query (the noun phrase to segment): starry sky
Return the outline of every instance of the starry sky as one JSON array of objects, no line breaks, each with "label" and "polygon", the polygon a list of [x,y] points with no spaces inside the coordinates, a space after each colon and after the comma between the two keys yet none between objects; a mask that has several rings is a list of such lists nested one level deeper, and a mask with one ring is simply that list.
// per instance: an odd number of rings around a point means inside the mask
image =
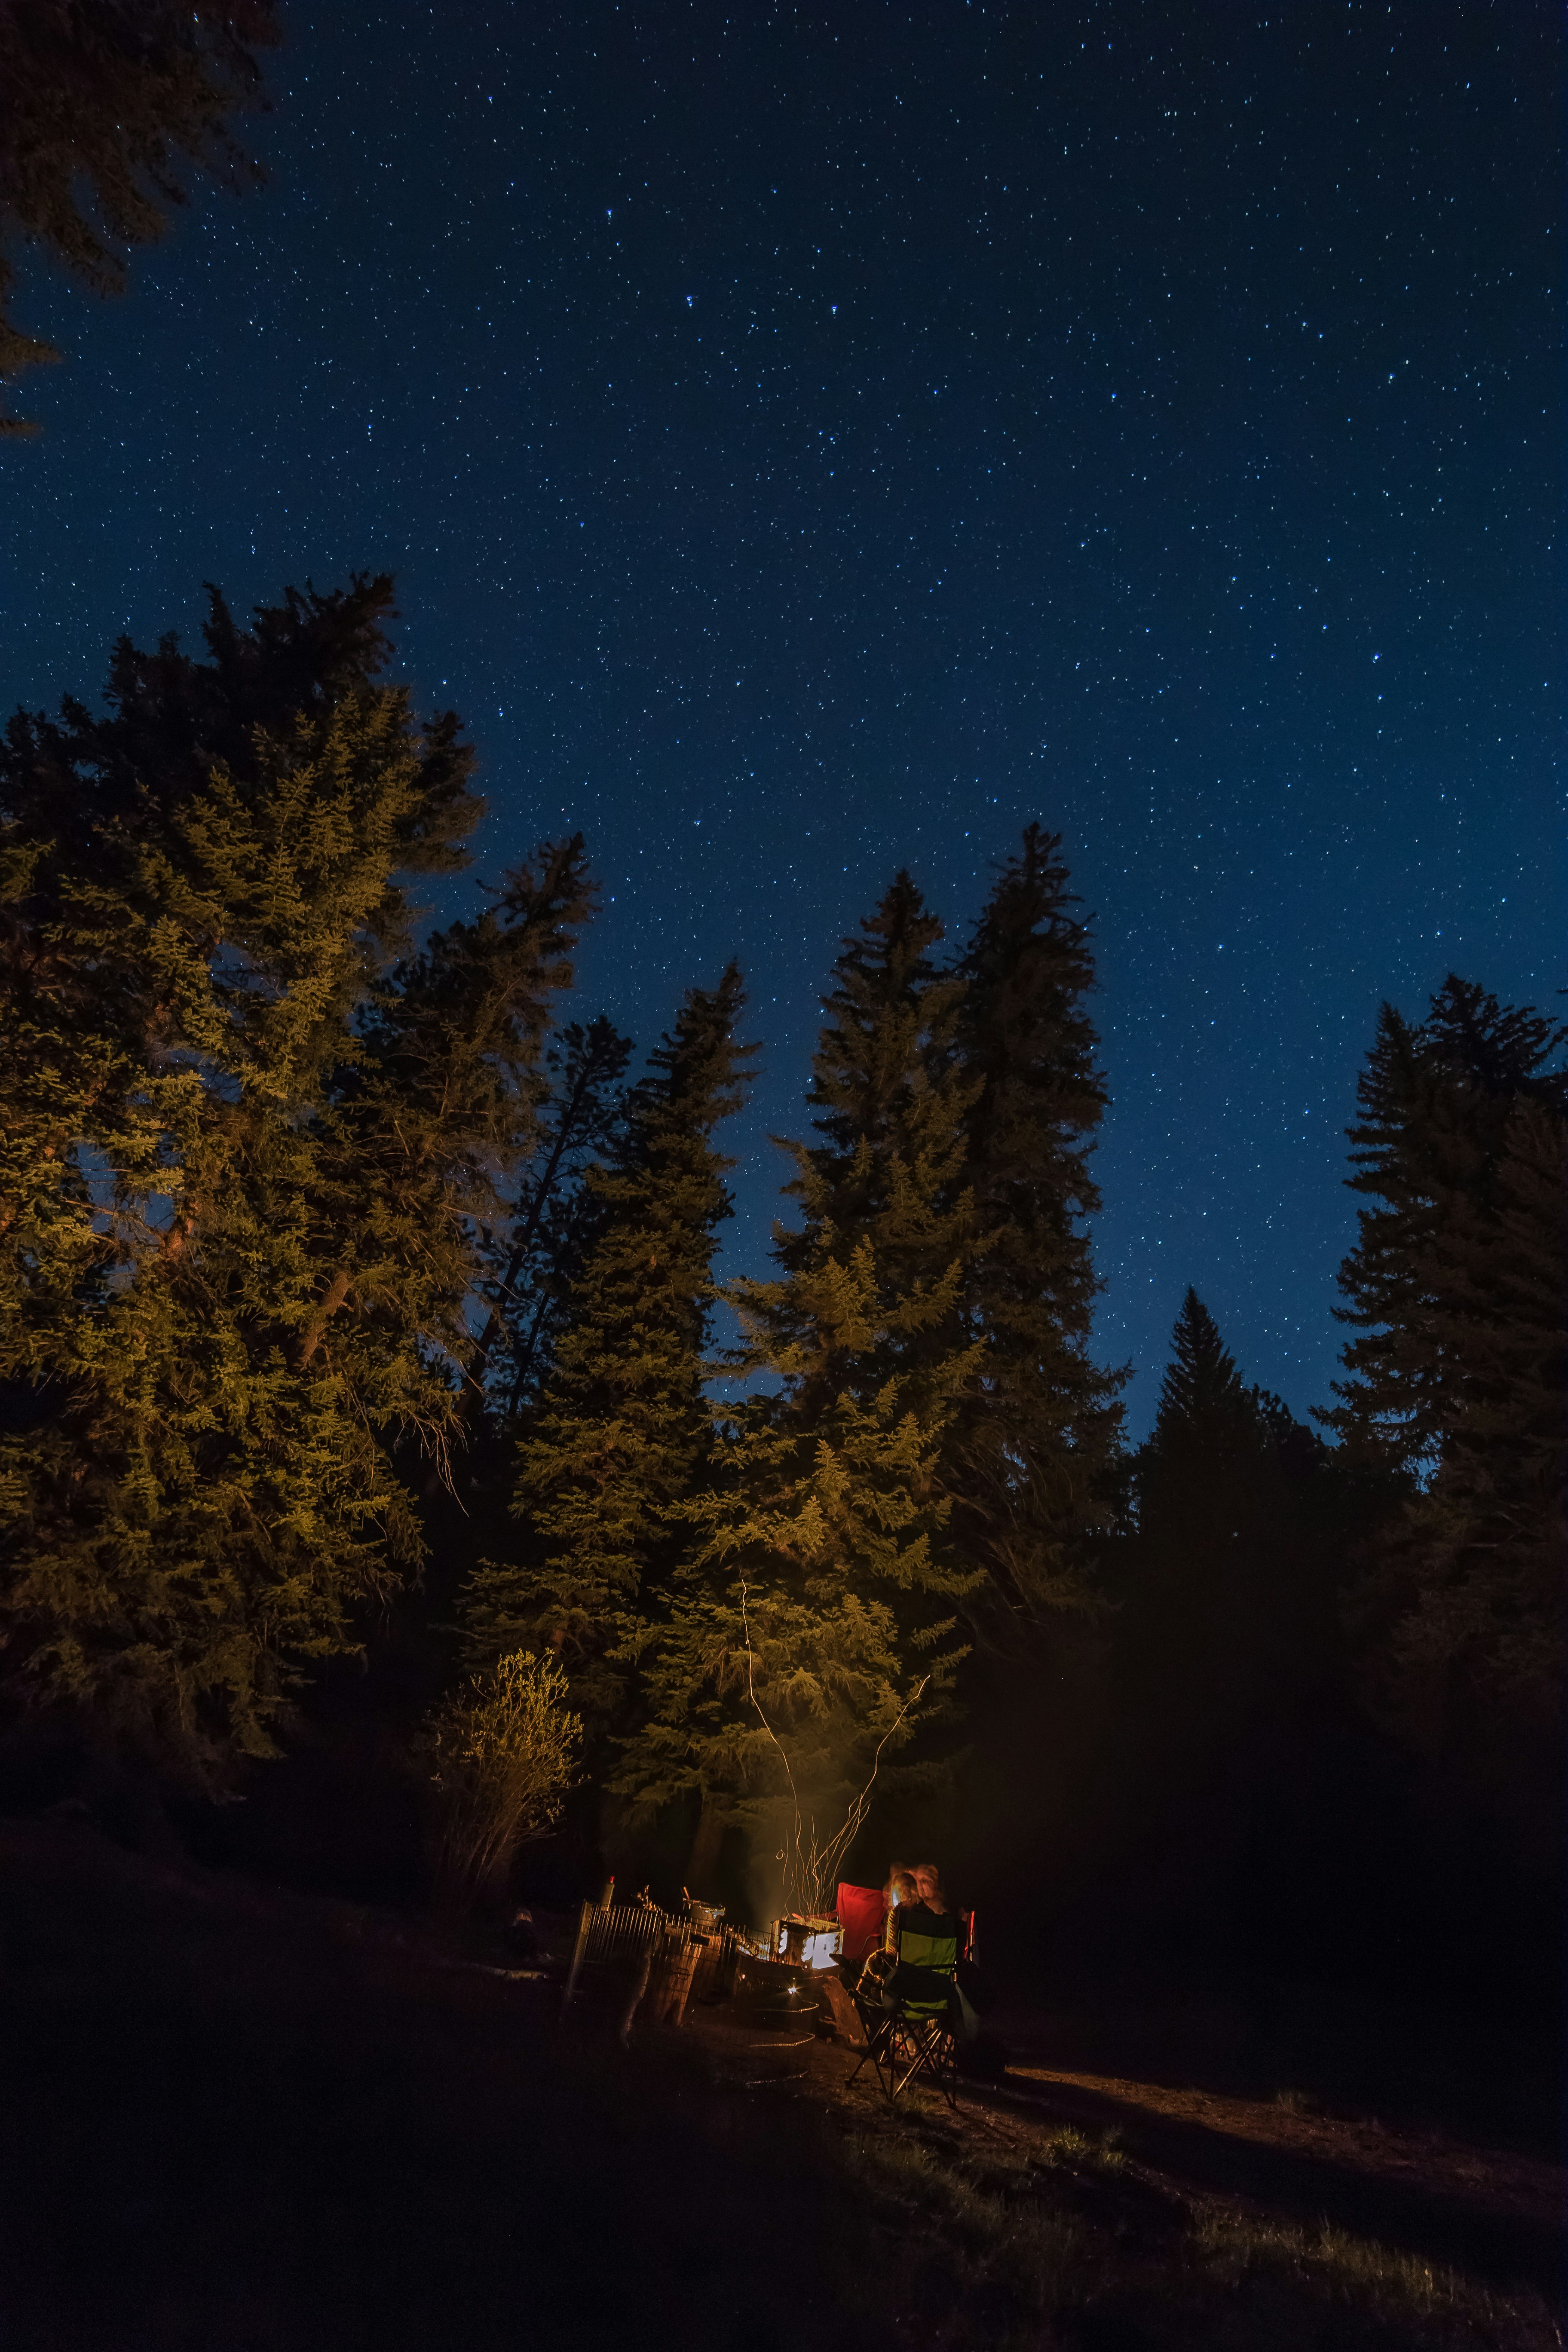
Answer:
[{"label": "starry sky", "polygon": [[1342,1133],[1380,1000],[1417,1013],[1450,966],[1511,998],[1552,999],[1564,937],[1558,790],[1558,12],[1543,0],[1030,0],[1030,5],[439,0],[438,6],[287,7],[255,144],[270,184],[239,199],[205,190],[111,306],[34,270],[17,315],[71,355],[20,389],[44,436],[0,446],[0,705],[96,691],[114,635],[194,627],[205,577],[241,605],[382,567],[399,576],[400,658],[421,699],[461,711],[483,760],[482,870],[569,826],[588,835],[605,900],[583,962],[584,999],[651,1044],[683,989],[741,957],[766,1071],[745,1118],[728,1266],[761,1266],[782,1171],[766,1136],[798,1129],[819,992],[838,941],[906,863],[957,937],[1027,819],[1059,829],[1100,941],[1099,1020],[1112,1103],[1100,1153],[1102,1354],[1134,1366],[1129,1423],[1146,1427],[1181,1291],[1194,1283],[1243,1364],[1300,1412],[1326,1400],[1337,1348],[1332,1275],[1352,1228]]}]

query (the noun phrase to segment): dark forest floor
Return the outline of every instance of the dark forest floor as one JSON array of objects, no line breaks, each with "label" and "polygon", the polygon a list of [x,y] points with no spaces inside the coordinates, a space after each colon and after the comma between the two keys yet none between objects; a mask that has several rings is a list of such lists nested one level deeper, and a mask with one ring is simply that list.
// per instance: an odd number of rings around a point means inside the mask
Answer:
[{"label": "dark forest floor", "polygon": [[623,2053],[591,2017],[562,2034],[556,1984],[460,1963],[432,1932],[355,1906],[143,1863],[82,1827],[0,1822],[0,2352],[482,2352],[518,2346],[862,2347],[1216,2347],[1216,2352],[1555,2347],[1563,2176],[1539,2156],[1473,2147],[1451,2133],[1318,2110],[1307,2091],[1277,2100],[1173,2080],[1145,2063],[1083,2067],[1045,2020],[1005,2020],[1016,2061],[1005,2083],[965,2092],[956,2118],[929,2096],[891,2120],[838,2046],[744,2036],[715,2011]]}]

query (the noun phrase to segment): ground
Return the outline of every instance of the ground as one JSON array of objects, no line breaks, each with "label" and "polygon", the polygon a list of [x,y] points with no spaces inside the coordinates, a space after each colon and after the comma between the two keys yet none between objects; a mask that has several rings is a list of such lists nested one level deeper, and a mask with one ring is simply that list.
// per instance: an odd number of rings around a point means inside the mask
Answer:
[{"label": "ground", "polygon": [[7,2352],[316,2352],[530,2347],[858,2347],[868,2340],[943,2347],[1554,2347],[1564,2176],[1541,2155],[1317,2106],[1310,2087],[1266,2097],[1152,2064],[1147,2021],[1126,2032],[1127,2063],[1084,2065],[1068,2020],[1019,2011],[1005,2021],[1015,2060],[1004,2083],[965,2089],[955,2116],[929,2094],[892,2116],[841,2046],[742,2032],[714,2010],[623,2050],[592,1999],[562,2026],[558,1981],[478,1962],[413,1922],[216,1874],[152,1866],[79,1825],[1,1823],[0,2346]]}]

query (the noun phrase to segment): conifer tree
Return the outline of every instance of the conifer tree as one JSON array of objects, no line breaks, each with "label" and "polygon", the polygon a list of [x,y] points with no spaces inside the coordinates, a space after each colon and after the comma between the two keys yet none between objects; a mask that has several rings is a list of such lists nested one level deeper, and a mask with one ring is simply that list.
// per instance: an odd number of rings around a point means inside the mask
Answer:
[{"label": "conifer tree", "polygon": [[[775,1279],[737,1281],[725,1292],[743,1328],[736,1366],[770,1385],[745,1408],[725,1415],[710,1484],[691,1506],[702,1538],[667,1609],[647,1612],[626,1643],[639,1663],[642,1708],[614,1787],[643,1812],[695,1793],[702,1808],[691,1874],[701,1884],[725,1821],[756,1822],[784,1801],[791,1770],[825,1821],[891,1723],[910,1728],[910,1692],[923,1681],[928,1717],[951,1685],[964,1648],[959,1623],[983,1580],[950,1546],[940,1464],[958,1397],[978,1361],[963,1323],[964,1113],[973,1092],[953,1060],[961,984],[931,961],[942,933],[905,873],[836,962],[809,1091],[819,1142],[790,1144],[801,1224],[774,1230]],[[742,1584],[752,1639],[743,1641]]]},{"label": "conifer tree", "polygon": [[1210,1312],[1189,1286],[1172,1332],[1172,1357],[1163,1378],[1153,1430],[1138,1454],[1135,1479],[1140,1523],[1147,1538],[1162,1551],[1173,1545],[1185,1582],[1184,1605],[1197,1606],[1205,1582],[1212,1586],[1220,1562],[1243,1535],[1243,1521],[1251,1518],[1253,1484],[1271,1436],[1263,1400],[1247,1387]]},{"label": "conifer tree", "polygon": [[1568,1034],[1531,1009],[1503,1007],[1482,989],[1449,974],[1424,1024],[1413,1025],[1385,1004],[1358,1089],[1361,1121],[1352,1129],[1350,1186],[1368,1202],[1358,1214],[1358,1240],[1341,1268],[1342,1319],[1357,1334],[1343,1350],[1348,1380],[1334,1386],[1340,1403],[1324,1416],[1326,1423],[1359,1447],[1410,1470],[1433,1468],[1459,1414],[1468,1357],[1457,1335],[1474,1319],[1473,1310],[1434,1287],[1439,1264],[1458,1234],[1490,1219],[1496,1168],[1515,1103],[1531,1098],[1563,1110],[1565,1082],[1546,1066]]},{"label": "conifer tree", "polygon": [[1088,1351],[1097,1283],[1086,1224],[1100,1205],[1089,1161],[1106,1097],[1086,999],[1094,983],[1093,951],[1060,853],[1060,838],[1032,824],[996,881],[957,971],[965,986],[955,1035],[964,1074],[975,1091],[967,1113],[965,1175],[974,1206],[965,1253],[964,1303],[970,1328],[984,1345],[980,1369],[965,1397],[948,1453],[956,1540],[987,1567],[993,1599],[1015,1623],[1087,1600],[1086,1540],[1106,1523],[1108,1475],[1120,1438],[1121,1375],[1100,1371]]},{"label": "conifer tree", "polygon": [[[868,1402],[896,1375],[907,1407],[948,1397],[952,1386],[952,1364],[968,1345],[963,1321],[963,1263],[972,1208],[963,1185],[964,1118],[974,1093],[953,1050],[964,984],[931,960],[942,930],[908,874],[900,871],[873,916],[845,943],[834,968],[808,1094],[819,1142],[786,1144],[796,1171],[784,1192],[801,1206],[798,1229],[775,1228],[773,1253],[782,1278],[740,1285],[734,1295],[756,1337],[757,1362],[781,1374],[791,1412],[808,1428],[846,1388]],[[850,1316],[837,1296],[859,1256],[853,1289],[864,1304]]]},{"label": "conifer tree", "polygon": [[883,1450],[892,1480],[880,1508],[914,1516],[922,1536],[881,1570],[863,1555],[851,1589],[892,1605],[902,1642],[935,1660],[956,1652],[955,1624],[973,1606],[985,1579],[952,1544],[942,1471],[960,1398],[981,1360],[963,1318],[964,1261],[973,1207],[964,1181],[965,1119],[977,1090],[957,1060],[956,1042],[964,983],[932,961],[942,929],[907,873],[900,871],[873,916],[843,945],[826,997],[808,1097],[819,1142],[788,1144],[796,1171],[784,1192],[801,1204],[798,1228],[774,1228],[775,1279],[737,1281],[727,1293],[743,1328],[741,1368],[777,1384],[772,1414],[795,1448],[789,1491],[815,1477],[816,1450],[834,1459],[844,1442]]},{"label": "conifer tree", "polygon": [[1153,1428],[1131,1462],[1133,1525],[1121,1544],[1121,1610],[1112,1633],[1124,1687],[1122,1711],[1153,1797],[1195,1765],[1210,1769],[1255,1726],[1281,1724],[1327,1674],[1332,1644],[1333,1589],[1339,1571],[1338,1531],[1346,1508],[1329,1449],[1273,1395],[1245,1381],[1211,1314],[1190,1287],[1175,1322]]},{"label": "conifer tree", "polygon": [[734,1031],[744,999],[738,970],[730,965],[714,991],[691,990],[629,1104],[624,1146],[615,1160],[589,1174],[600,1226],[571,1297],[571,1314],[534,1425],[522,1441],[513,1510],[522,1528],[520,1560],[479,1570],[465,1594],[464,1618],[469,1650],[479,1662],[523,1645],[553,1649],[568,1669],[576,1698],[602,1724],[620,1702],[626,1679],[618,1645],[626,1625],[667,1584],[688,1538],[681,1511],[706,1464],[710,1429],[701,1389],[714,1247],[731,1204],[714,1131],[742,1103],[751,1048],[737,1045]]},{"label": "conifer tree", "polygon": [[1436,1335],[1465,1359],[1465,1394],[1431,1482],[1407,1507],[1403,1538],[1389,1545],[1382,1604],[1391,1616],[1390,1654],[1405,1717],[1440,1752],[1462,1724],[1441,1719],[1485,1709],[1524,1710],[1537,1737],[1552,1727],[1560,1703],[1565,1530],[1564,1473],[1568,1428],[1568,1126],[1548,1103],[1524,1096],[1512,1108],[1494,1169],[1490,1216],[1451,1224],[1436,1249]]},{"label": "conifer tree", "polygon": [[1336,1409],[1323,1417],[1356,1449],[1403,1472],[1405,1490],[1370,1542],[1353,1601],[1367,1693],[1377,1717],[1415,1748],[1494,1790],[1509,1811],[1534,1815],[1536,1847],[1551,1843],[1539,1827],[1560,1701],[1564,1374],[1563,1152],[1568,1086],[1550,1062],[1568,1034],[1531,1008],[1505,1007],[1479,986],[1450,975],[1418,1028],[1385,1006],[1362,1084],[1351,1184],[1369,1201],[1340,1278],[1352,1329]]},{"label": "conifer tree", "polygon": [[12,1404],[0,1475],[8,1567],[0,1605],[11,1697],[68,1711],[94,1737],[211,1786],[243,1755],[264,1755],[301,1661],[354,1645],[353,1608],[419,1555],[419,1530],[391,1456],[410,1437],[439,1455],[454,1427],[479,1220],[529,1150],[545,1020],[588,900],[578,843],[517,871],[478,922],[455,924],[411,955],[406,877],[453,870],[477,809],[453,718],[416,728],[404,692],[374,684],[391,583],[360,582],[342,598],[294,597],[240,633],[216,595],[204,666],[166,640],[154,656],[117,652],[108,714],[14,720],[0,771],[5,1018],[0,1024],[0,1368]]},{"label": "conifer tree", "polygon": [[[717,1414],[720,1433],[708,1474],[686,1508],[694,1538],[667,1592],[625,1629],[621,1650],[638,1668],[639,1708],[611,1786],[637,1817],[693,1798],[700,1815],[688,1878],[698,1889],[709,1889],[723,1829],[731,1823],[763,1832],[763,1851],[830,1838],[886,1742],[893,1754],[949,1695],[963,1654],[955,1615],[975,1581],[948,1558],[942,1542],[949,1507],[939,1487],[938,1463],[947,1419],[939,1403],[910,1411],[896,1374],[865,1402],[847,1385],[809,1423],[765,1392]],[[868,1245],[860,1244],[848,1267],[816,1288],[816,1306],[835,1325],[819,1345],[848,1349],[876,1343],[878,1290]]]}]

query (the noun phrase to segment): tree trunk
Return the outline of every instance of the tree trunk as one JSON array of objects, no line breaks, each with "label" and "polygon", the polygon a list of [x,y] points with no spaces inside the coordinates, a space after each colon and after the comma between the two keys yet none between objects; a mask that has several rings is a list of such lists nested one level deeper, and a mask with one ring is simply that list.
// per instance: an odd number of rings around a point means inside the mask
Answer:
[{"label": "tree trunk", "polygon": [[710,1796],[704,1791],[700,1817],[688,1865],[688,1890],[704,1900],[715,1894],[715,1881],[726,1821]]}]

